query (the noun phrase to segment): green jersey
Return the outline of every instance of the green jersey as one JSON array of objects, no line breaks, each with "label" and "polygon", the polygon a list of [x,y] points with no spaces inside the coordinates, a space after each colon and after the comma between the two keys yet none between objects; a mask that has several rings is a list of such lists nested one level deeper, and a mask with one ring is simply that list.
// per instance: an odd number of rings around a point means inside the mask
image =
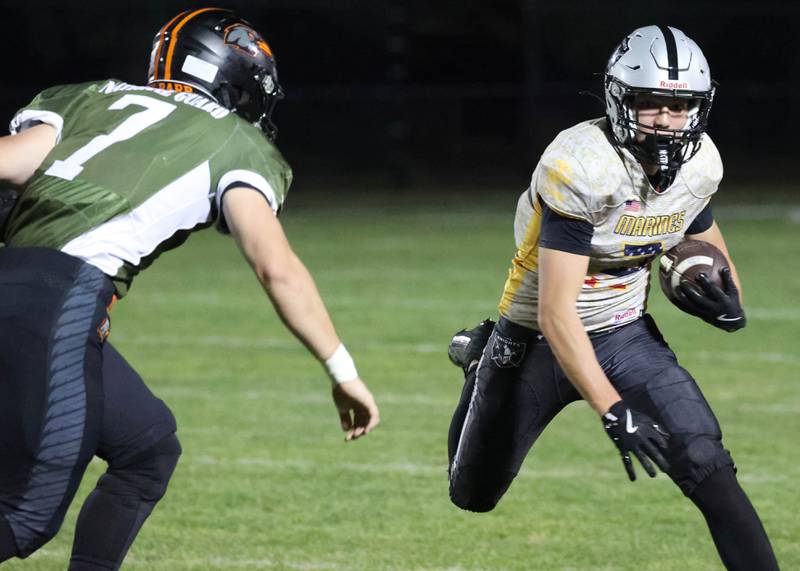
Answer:
[{"label": "green jersey", "polygon": [[227,232],[220,203],[226,189],[245,185],[262,194],[277,215],[293,178],[290,169],[275,146],[253,125],[201,95],[130,85],[114,79],[100,82],[54,87],[43,92],[15,115],[10,127],[12,135],[39,123],[51,124],[57,131],[57,143],[25,187],[6,230],[6,245],[50,247],[87,261],[114,279],[120,297],[126,293],[134,276],[162,252],[180,245],[192,232],[217,222],[220,231]]}]

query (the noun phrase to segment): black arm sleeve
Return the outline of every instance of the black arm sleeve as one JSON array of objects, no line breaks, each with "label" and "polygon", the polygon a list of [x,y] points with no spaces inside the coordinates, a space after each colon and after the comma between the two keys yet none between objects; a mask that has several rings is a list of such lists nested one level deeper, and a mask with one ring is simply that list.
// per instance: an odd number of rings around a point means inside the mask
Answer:
[{"label": "black arm sleeve", "polygon": [[707,230],[710,228],[714,221],[710,203],[708,203],[700,213],[694,219],[686,231],[687,236],[688,235],[698,234]]},{"label": "black arm sleeve", "polygon": [[591,242],[594,231],[592,224],[583,220],[566,217],[554,212],[541,200],[542,211],[542,221],[539,245],[551,249],[582,255],[588,255],[591,250]]}]

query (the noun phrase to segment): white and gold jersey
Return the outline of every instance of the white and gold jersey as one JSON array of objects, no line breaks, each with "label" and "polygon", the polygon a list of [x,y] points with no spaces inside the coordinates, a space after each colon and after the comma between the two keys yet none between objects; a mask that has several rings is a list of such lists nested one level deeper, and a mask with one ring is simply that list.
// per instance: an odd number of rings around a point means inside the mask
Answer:
[{"label": "white and gold jersey", "polygon": [[723,171],[719,153],[708,135],[703,136],[701,148],[693,158],[682,166],[671,186],[662,193],[655,192],[639,162],[628,151],[612,145],[604,118],[581,123],[560,133],[544,152],[533,174],[530,188],[520,196],[515,217],[515,237],[517,248],[499,306],[500,314],[514,323],[538,330],[538,253],[542,219],[542,201],[557,214],[589,222],[594,229],[590,247],[588,272],[577,301],[577,311],[587,332],[611,329],[641,317],[646,308],[651,260],[683,239],[686,229],[707,204],[719,185]]}]

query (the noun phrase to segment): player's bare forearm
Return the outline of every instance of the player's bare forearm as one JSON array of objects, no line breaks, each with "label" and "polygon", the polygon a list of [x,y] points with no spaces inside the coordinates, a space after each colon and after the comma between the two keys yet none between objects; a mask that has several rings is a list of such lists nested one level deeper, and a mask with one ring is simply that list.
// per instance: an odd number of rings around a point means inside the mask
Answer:
[{"label": "player's bare forearm", "polygon": [[[342,346],[312,277],[300,259],[290,249],[280,270],[265,271],[255,264],[256,274],[283,322],[304,345],[321,361],[328,365],[333,355],[338,354]],[[335,382],[332,392],[332,396],[339,415],[341,428],[345,433],[345,441],[355,440],[367,434],[378,425],[380,418],[379,410],[372,394],[360,378],[347,377],[346,381]]]},{"label": "player's bare forearm", "polygon": [[731,272],[732,277],[739,293],[741,303],[743,303],[743,289],[735,266],[728,250],[722,233],[716,222],[713,222],[711,226],[706,231],[696,234],[686,235],[686,239],[691,240],[700,240],[710,243],[722,252],[727,259]]},{"label": "player's bare forearm", "polygon": [[302,262],[292,253],[289,257],[286,270],[272,276],[265,274],[259,275],[259,280],[267,293],[281,319],[294,335],[320,360],[325,360],[333,354],[340,342],[331,320],[312,277]]},{"label": "player's bare forearm", "polygon": [[539,268],[540,292],[538,322],[560,365],[572,383],[583,397],[600,416],[621,398],[604,373],[597,360],[594,350],[577,313],[575,304],[588,268],[588,257],[546,248],[539,248]]},{"label": "player's bare forearm", "polygon": [[248,188],[234,188],[226,192],[223,202],[223,210],[229,227],[240,249],[267,293],[282,320],[301,342],[319,359],[324,361],[334,353],[340,342],[311,275],[292,250],[280,224],[265,200],[258,192]]},{"label": "player's bare forearm", "polygon": [[20,186],[27,182],[54,146],[56,141],[56,131],[51,125],[41,124],[25,130],[19,134],[0,137],[0,179],[11,183],[15,185]]},{"label": "player's bare forearm", "polygon": [[346,440],[355,440],[369,433],[380,421],[379,410],[371,392],[357,375],[354,364],[339,339],[313,279],[305,266],[291,249],[279,223],[263,199],[254,191],[247,189],[234,189],[227,192],[223,207],[228,224],[242,251],[268,295],[283,322],[302,343],[325,365],[335,382],[332,395]]},{"label": "player's bare forearm", "polygon": [[597,361],[593,347],[574,308],[574,302],[572,307],[555,307],[540,313],[539,324],[559,363],[567,376],[581,395],[600,416],[608,411],[611,406],[622,398],[611,384]]}]

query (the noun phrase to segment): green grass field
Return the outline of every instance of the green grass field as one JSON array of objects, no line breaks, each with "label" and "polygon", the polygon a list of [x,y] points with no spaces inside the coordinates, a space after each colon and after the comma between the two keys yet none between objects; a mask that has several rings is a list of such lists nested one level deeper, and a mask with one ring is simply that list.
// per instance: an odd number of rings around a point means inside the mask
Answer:
[{"label": "green grass field", "polygon": [[[448,502],[445,434],[461,388],[460,374],[446,359],[446,346],[453,331],[493,314],[513,249],[512,219],[517,195],[505,191],[490,198],[462,198],[453,193],[422,195],[291,196],[283,220],[292,243],[313,273],[342,336],[381,405],[383,424],[367,439],[344,444],[323,370],[284,329],[231,240],[210,231],[200,233],[137,279],[130,296],[114,308],[112,341],[175,412],[184,453],[168,492],[143,529],[122,568],[164,571],[230,569],[643,571],[722,570],[702,517],[665,476],[628,483],[617,453],[594,414],[583,402],[565,409],[539,440],[511,489],[493,513],[479,515],[462,512]],[[745,285],[749,327],[732,336],[678,312],[655,286],[650,307],[683,365],[693,372],[716,412],[745,488],[762,516],[784,570],[800,569],[800,506],[797,440],[800,433],[800,385],[797,381],[800,283],[795,249],[798,233],[797,207],[760,204],[752,208],[731,204],[716,211]],[[105,466],[93,462],[59,536],[25,562],[11,561],[3,569],[29,571],[66,569],[77,509]]]}]

